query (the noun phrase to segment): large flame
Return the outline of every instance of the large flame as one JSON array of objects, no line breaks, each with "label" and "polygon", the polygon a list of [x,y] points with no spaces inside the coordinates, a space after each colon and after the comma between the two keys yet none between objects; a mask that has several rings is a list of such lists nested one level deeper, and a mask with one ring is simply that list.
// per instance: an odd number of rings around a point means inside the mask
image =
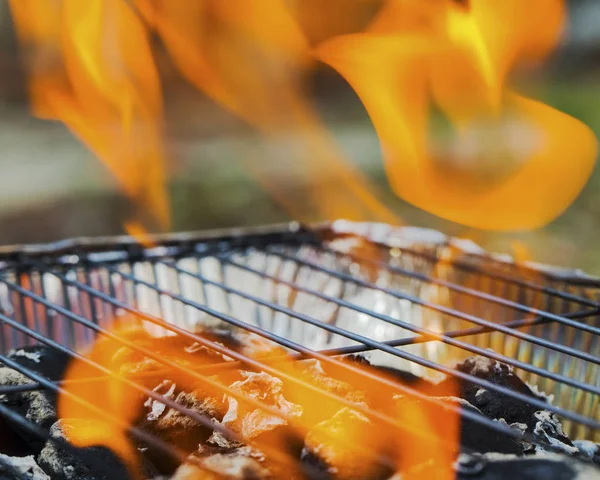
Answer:
[{"label": "large flame", "polygon": [[[537,101],[515,94],[507,84],[508,73],[520,62],[541,60],[559,40],[565,14],[561,0],[541,0],[529,2],[480,0],[466,1],[438,0],[429,2],[390,0],[366,32],[337,38],[320,45],[317,56],[340,72],[354,88],[364,103],[378,132],[385,154],[386,166],[391,186],[398,195],[417,206],[442,217],[473,227],[494,230],[530,229],[545,225],[563,212],[578,195],[591,174],[597,154],[597,142],[591,130],[573,118]],[[434,137],[432,130],[444,132]]]},{"label": "large flame", "polygon": [[[101,445],[112,449],[126,464],[136,479],[140,471],[140,456],[127,432],[127,426],[151,423],[170,411],[161,401],[148,399],[135,385],[151,390],[173,401],[181,402],[178,392],[187,392],[205,405],[214,404],[214,420],[237,434],[250,446],[264,453],[273,471],[295,472],[300,476],[296,445],[305,445],[305,450],[327,464],[337,478],[361,478],[394,471],[409,471],[425,462],[436,466],[437,478],[454,479],[452,466],[459,449],[459,414],[399,394],[406,392],[394,377],[363,363],[338,359],[298,361],[287,357],[282,349],[267,343],[248,357],[262,362],[269,373],[227,368],[240,355],[236,350],[226,350],[233,356],[223,355],[184,337],[152,338],[142,329],[135,318],[128,316],[129,327],[114,326],[79,358],[70,363],[63,382],[64,394],[60,395],[58,403],[59,416],[67,423],[77,421],[78,428],[72,430],[68,440],[77,447]],[[175,438],[177,447],[194,449],[200,435],[204,444],[226,446],[232,441],[219,433],[203,434],[205,428],[191,424]],[[426,393],[431,386],[426,382],[411,384],[412,389]],[[406,478],[426,479],[430,473],[416,471]],[[208,380],[203,380],[202,368],[212,366]],[[279,411],[286,419],[273,415],[273,410]],[[214,340],[208,330],[205,339]],[[240,396],[233,397],[229,392],[237,392]],[[141,351],[130,349],[133,344]],[[196,410],[205,414],[209,410]]]},{"label": "large flame", "polygon": [[128,3],[121,0],[22,0],[11,0],[10,5],[17,30],[25,51],[31,99],[35,114],[43,118],[60,120],[98,156],[114,176],[122,189],[135,203],[139,210],[132,221],[141,222],[147,227],[169,229],[169,204],[165,189],[164,156],[161,138],[161,93],[158,75],[153,59],[147,31]]},{"label": "large flame", "polygon": [[[294,180],[295,186],[300,186],[300,196],[294,196],[284,181],[270,180],[252,162],[248,153],[241,152],[240,158],[259,182],[293,218],[304,221],[340,218],[369,219],[397,223],[395,216],[377,200],[374,189],[362,175],[343,161],[343,155],[306,99],[303,85],[306,72],[312,62],[308,41],[281,0],[211,0],[191,3],[185,0],[136,0],[136,4],[148,23],[158,32],[173,60],[185,78],[210,98],[254,127],[277,145],[286,146],[275,151],[277,158],[260,159],[260,163],[277,162],[276,169]],[[320,179],[335,180],[322,187],[318,183]]]}]

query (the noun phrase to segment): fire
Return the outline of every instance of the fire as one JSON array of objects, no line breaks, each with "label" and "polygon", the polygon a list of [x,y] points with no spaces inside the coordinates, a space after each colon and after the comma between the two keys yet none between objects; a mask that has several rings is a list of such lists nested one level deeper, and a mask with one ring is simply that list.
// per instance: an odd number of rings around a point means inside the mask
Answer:
[{"label": "fire", "polygon": [[[376,191],[367,179],[343,160],[343,155],[305,97],[305,76],[313,62],[309,42],[282,0],[210,0],[191,4],[185,0],[136,0],[136,4],[148,23],[161,37],[175,64],[188,81],[218,104],[242,119],[277,145],[285,145],[285,155],[279,149],[272,161],[300,186],[300,196],[294,196],[284,182],[268,180],[258,167],[265,164],[265,159],[253,161],[249,152],[241,152],[240,159],[255,178],[293,218],[303,221],[330,220],[338,218],[367,219],[396,223],[397,219],[377,198]],[[318,185],[318,179],[335,179],[324,186]]]},{"label": "fire", "polygon": [[[61,121],[98,156],[139,210],[124,226],[145,245],[151,241],[146,232],[151,228],[169,229],[170,220],[162,126],[162,93],[150,35],[157,34],[180,73],[200,91],[286,151],[277,153],[277,165],[302,186],[300,196],[294,196],[285,184],[263,178],[253,161],[243,160],[248,169],[296,220],[344,218],[397,223],[396,216],[380,203],[372,184],[343,160],[342,152],[306,97],[306,79],[318,59],[332,66],[352,85],[368,111],[383,146],[388,179],[397,196],[439,216],[479,229],[508,230],[536,228],[550,222],[574,200],[591,174],[597,152],[597,140],[586,126],[549,106],[511,91],[509,79],[516,68],[543,60],[557,46],[566,17],[562,0],[388,0],[364,32],[328,38],[355,29],[378,2],[353,2],[346,12],[337,0],[324,20],[313,10],[318,3],[275,0],[9,0],[25,54],[33,109],[39,117]],[[152,416],[162,415],[165,405],[143,397],[130,383],[134,380],[170,399],[177,384],[182,393],[206,396],[215,422],[233,429],[254,449],[292,455],[282,447],[300,437],[309,454],[321,455],[340,479],[381,474],[378,457],[388,458],[387,469],[404,472],[408,478],[431,478],[431,471],[414,471],[413,467],[429,459],[436,467],[435,478],[454,478],[451,465],[459,450],[460,416],[411,397],[393,378],[370,366],[333,358],[318,364],[283,358],[274,363],[256,353],[247,363],[235,349],[219,355],[198,344],[159,348],[144,335],[115,328],[69,367],[65,380],[66,393],[59,398],[60,417],[91,420],[70,439],[76,446],[107,445],[138,473],[138,453],[128,438],[127,427],[139,424],[149,404]],[[188,369],[241,360],[239,367],[204,379]],[[189,371],[175,379],[154,378],[161,362],[173,371],[183,366]],[[104,381],[92,384],[80,381],[99,374],[90,361],[110,376]],[[114,339],[115,334],[146,350],[135,354]],[[241,371],[257,359],[265,362],[264,372]],[[448,302],[449,293],[443,288],[433,293],[438,304]],[[229,445],[230,440],[216,434],[210,438],[217,445]],[[433,274],[443,279],[447,272],[442,261]],[[284,461],[288,473],[297,467],[289,458]],[[425,325],[437,330],[435,319],[425,318]],[[274,410],[286,415],[285,422],[273,416]],[[318,184],[323,177],[334,178],[333,183]],[[96,408],[85,409],[77,398]],[[425,383],[411,387],[426,391]],[[117,421],[107,424],[106,413]]]},{"label": "fire", "polygon": [[[531,2],[478,0],[466,1],[437,0],[432,2],[391,0],[364,33],[338,37],[326,42],[317,49],[317,56],[344,76],[360,96],[377,130],[384,151],[389,181],[396,194],[413,204],[436,215],[473,227],[492,230],[516,230],[542,227],[562,213],[578,195],[591,174],[597,154],[597,141],[590,129],[573,118],[542,103],[519,95],[510,89],[507,75],[521,63],[541,60],[558,43],[565,17],[565,8],[561,0],[540,0]],[[438,138],[431,132],[435,123],[440,133]]]},{"label": "fire", "polygon": [[92,150],[110,171],[124,192],[139,209],[139,215],[132,221],[142,222],[145,226],[167,230],[170,224],[169,203],[165,188],[164,149],[161,138],[161,89],[148,35],[143,23],[127,2],[120,0],[93,0],[82,2],[78,0],[11,0],[10,5],[17,30],[25,52],[31,100],[34,112],[39,117],[61,121],[85,144]]},{"label": "fire", "polygon": [[[128,433],[128,426],[141,426],[190,454],[201,444],[231,448],[237,441],[186,419],[185,430],[167,437],[169,430],[161,433],[160,418],[179,418],[159,399],[149,398],[133,385],[143,387],[208,417],[237,434],[248,446],[267,456],[266,466],[276,471],[300,474],[297,444],[304,445],[304,455],[316,456],[330,468],[337,478],[358,478],[383,472],[410,471],[424,462],[434,464],[439,478],[453,478],[452,464],[458,452],[459,415],[411,398],[392,375],[360,362],[336,359],[324,361],[288,359],[280,348],[260,349],[249,357],[264,364],[264,372],[247,371],[243,365],[231,364],[241,355],[237,349],[219,344],[229,354],[222,354],[184,337],[150,337],[134,318],[128,318],[135,327],[115,325],[88,350],[70,364],[63,382],[64,393],[58,399],[58,414],[67,424],[77,422],[70,435],[70,442],[79,447],[102,445],[111,449],[126,463],[134,477],[140,473],[140,454]],[[412,389],[427,393],[428,383],[411,384]],[[429,473],[422,473],[411,472],[408,478],[425,479]],[[209,330],[202,335],[208,342],[218,340]],[[207,366],[211,373],[202,373]]]}]

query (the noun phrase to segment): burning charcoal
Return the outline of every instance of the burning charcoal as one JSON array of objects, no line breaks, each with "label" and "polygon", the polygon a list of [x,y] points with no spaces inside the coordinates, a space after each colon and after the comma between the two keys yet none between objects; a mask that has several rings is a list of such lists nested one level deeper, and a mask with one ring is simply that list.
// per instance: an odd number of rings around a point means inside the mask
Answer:
[{"label": "burning charcoal", "polygon": [[[149,409],[140,426],[150,433],[158,436],[170,444],[176,446],[189,453],[196,451],[200,443],[206,441],[212,430],[200,424],[185,414],[176,409],[168,407],[159,401],[149,398],[145,405]],[[208,389],[196,390],[192,392],[177,392],[176,385],[169,381],[165,381],[153,390],[173,400],[186,409],[219,421],[223,418],[224,408],[221,398],[214,393],[210,393]],[[167,458],[149,448],[145,456],[151,460],[161,472],[171,472],[177,465]]]},{"label": "burning charcoal", "polygon": [[[50,475],[53,480],[106,480],[125,479],[129,478],[128,471],[115,454],[105,447],[78,448],[73,450],[68,450],[49,439],[38,457],[38,464]],[[89,428],[89,420],[67,420],[61,419],[51,427],[50,434],[56,438],[61,438],[68,441],[71,433],[76,429]]]},{"label": "burning charcoal", "polygon": [[20,457],[11,457],[1,454],[0,455],[0,480],[50,480],[50,477],[36,464],[34,456]]},{"label": "burning charcoal", "polygon": [[561,455],[551,454],[540,454],[533,456],[517,457],[513,455],[487,454],[475,460],[460,458],[457,462],[458,479],[468,480],[475,477],[480,480],[503,480],[509,478],[516,478],[520,480],[589,480],[600,478],[600,470],[596,467],[582,463]]},{"label": "burning charcoal", "polygon": [[[278,410],[283,414],[297,417],[302,415],[302,407],[290,402],[284,398],[282,391],[284,383],[279,379],[265,373],[240,372],[244,379],[233,383],[229,388],[241,394],[246,398],[255,399]],[[234,431],[240,433],[244,439],[251,439],[270,431],[280,426],[287,424],[286,420],[282,418],[243,402],[239,402],[236,398],[227,396],[228,409],[221,423]]]},{"label": "burning charcoal", "polygon": [[390,476],[391,472],[389,468],[380,464],[379,457],[385,453],[386,447],[386,436],[377,431],[376,427],[369,419],[357,412],[348,408],[343,408],[330,419],[320,423],[311,429],[306,436],[301,458],[303,462],[312,466],[337,479],[386,478]]},{"label": "burning charcoal", "polygon": [[[306,360],[299,363],[301,378],[309,382],[320,390],[329,392],[336,395],[357,405],[367,407],[367,394],[359,389],[346,382],[327,374],[319,360]],[[315,424],[330,418],[340,409],[340,402],[323,397],[316,401],[307,402],[302,398],[298,399],[297,403],[302,404],[303,412],[303,418],[306,424],[311,425]],[[292,395],[290,398],[294,401],[295,399]]]},{"label": "burning charcoal", "polygon": [[378,365],[373,365],[368,359],[361,355],[349,355],[344,358],[361,365],[367,366],[383,374],[388,378],[391,378],[400,382],[401,383],[409,386],[420,387],[424,385],[431,385],[429,382],[418,376],[408,372],[391,367]]},{"label": "burning charcoal", "polygon": [[[199,365],[215,364],[233,360],[216,351],[201,345],[188,338],[180,336],[151,337],[144,332],[133,331],[121,336],[127,337],[129,341],[134,341],[138,347],[151,351],[157,357],[167,359],[184,367],[194,368]],[[147,357],[141,352],[123,346],[117,349],[112,357],[113,364],[120,367],[121,372],[129,374],[136,374],[165,369],[165,365],[158,361]]]},{"label": "burning charcoal", "polygon": [[[262,465],[264,458],[261,454],[247,447],[228,449],[209,448],[203,447],[197,453],[191,456],[188,461],[178,468],[171,480],[190,480],[198,478],[217,479],[225,478],[234,480],[261,479],[273,478],[272,473]],[[291,475],[284,475],[285,478],[291,478]]]}]

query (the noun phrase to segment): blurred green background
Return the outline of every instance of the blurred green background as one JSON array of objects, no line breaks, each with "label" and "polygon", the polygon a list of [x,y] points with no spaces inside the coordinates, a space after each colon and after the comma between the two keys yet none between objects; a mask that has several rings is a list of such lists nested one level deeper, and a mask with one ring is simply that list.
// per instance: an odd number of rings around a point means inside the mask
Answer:
[{"label": "blurred green background", "polygon": [[[5,1],[0,14],[0,243],[44,242],[75,236],[119,234],[129,206],[102,165],[73,138],[60,123],[35,120],[28,112],[23,75]],[[173,230],[191,230],[264,224],[291,220],[287,215],[248,175],[239,159],[246,155],[260,157],[262,152],[286,154],[284,146],[268,144],[195,91],[175,74],[173,67],[165,63],[162,73],[165,84],[166,134],[170,156],[169,180],[173,217]],[[540,231],[509,234],[494,234],[468,229],[432,216],[397,199],[388,188],[383,171],[380,147],[369,118],[351,90],[340,78],[323,68],[314,79],[314,102],[350,161],[369,176],[381,189],[382,198],[405,223],[438,229],[452,235],[468,236],[490,250],[510,252],[515,240],[528,247],[534,261],[579,268],[600,276],[600,250],[595,242],[600,238],[600,173],[597,169],[582,195],[560,218]],[[529,94],[585,122],[600,136],[600,1],[571,1],[571,30],[566,42],[543,74],[520,85]],[[295,187],[294,179],[281,170],[278,174],[292,195]],[[320,183],[335,182],[336,178],[319,178]]]}]

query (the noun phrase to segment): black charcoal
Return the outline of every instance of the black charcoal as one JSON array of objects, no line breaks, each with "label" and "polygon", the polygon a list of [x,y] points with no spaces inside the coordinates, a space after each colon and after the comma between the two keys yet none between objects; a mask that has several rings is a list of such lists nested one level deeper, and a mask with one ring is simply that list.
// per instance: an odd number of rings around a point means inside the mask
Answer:
[{"label": "black charcoal", "polygon": [[41,375],[50,380],[57,380],[61,379],[67,367],[70,358],[68,354],[64,353],[59,350],[50,348],[46,346],[28,346],[16,349],[9,352],[8,357],[28,369]]},{"label": "black charcoal", "polygon": [[[469,381],[457,380],[452,378],[442,381],[436,388],[437,395],[443,396],[448,395],[458,395],[480,410],[483,414],[492,419],[504,419],[508,424],[519,423],[526,424],[531,431],[537,422],[534,415],[540,408],[498,392],[489,390]],[[514,372],[512,367],[492,359],[484,357],[476,356],[466,359],[456,367],[458,371],[465,373],[530,397],[534,399],[546,401],[546,396],[534,393]]]},{"label": "black charcoal", "polygon": [[[35,390],[33,391],[17,392],[0,395],[0,402],[16,414],[25,418],[43,428],[48,429],[57,420],[56,411],[56,397],[54,393],[44,390]],[[2,443],[10,440],[11,446],[10,450],[5,450],[4,453],[15,453],[15,449],[19,450],[24,448],[23,453],[37,453],[43,447],[43,441],[24,430],[7,418],[0,417],[0,426],[3,431],[3,438]],[[0,386],[24,386],[33,383],[31,379],[16,371],[4,366],[0,366]]]},{"label": "black charcoal", "polygon": [[[465,417],[462,413],[467,411],[481,416],[482,420],[486,419],[481,411],[464,399],[456,397],[432,397],[432,399],[452,407],[460,409],[461,414],[460,423],[460,443],[462,447],[481,453],[492,452],[520,454],[526,450],[525,446],[515,438],[494,429],[475,420]],[[397,406],[401,416],[403,409],[407,409],[409,415],[413,412],[421,412],[429,418],[434,419],[454,414],[433,403],[402,396],[396,397]],[[518,424],[511,426],[521,432]]]},{"label": "black charcoal", "polygon": [[[53,480],[106,480],[125,479],[129,478],[128,470],[114,453],[105,447],[95,447],[71,449],[66,449],[53,441],[48,440],[38,457],[38,464],[50,475]],[[73,431],[82,428],[90,428],[89,420],[59,420],[50,428],[50,434],[55,438],[60,438],[68,441]]]},{"label": "black charcoal", "polygon": [[[209,428],[202,425],[185,413],[174,408],[168,407],[162,402],[149,398],[145,404],[146,414],[139,426],[148,432],[160,438],[169,444],[175,446],[188,453],[196,451],[200,443],[206,441],[213,431]],[[173,400],[185,409],[215,420],[219,421],[223,418],[224,408],[221,397],[207,390],[197,390],[193,392],[177,392],[177,386],[172,382],[166,380],[159,385],[154,390],[166,397]],[[161,473],[171,473],[177,466],[174,460],[164,456],[161,452],[157,452],[149,446],[144,455],[158,468]]]}]

